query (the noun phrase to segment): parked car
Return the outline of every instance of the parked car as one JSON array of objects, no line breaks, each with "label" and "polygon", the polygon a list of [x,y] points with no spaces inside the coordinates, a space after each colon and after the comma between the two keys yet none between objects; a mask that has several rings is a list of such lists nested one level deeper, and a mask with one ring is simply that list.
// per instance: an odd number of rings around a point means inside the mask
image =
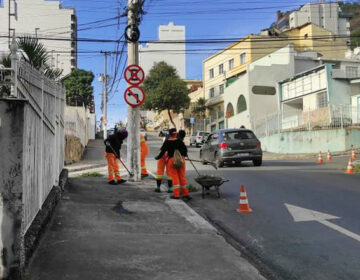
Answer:
[{"label": "parked car", "polygon": [[194,133],[193,134],[190,138],[190,146],[195,145],[197,147],[198,147],[203,144],[205,140],[210,134],[209,132],[203,131],[198,131]]},{"label": "parked car", "polygon": [[200,156],[201,160],[211,161],[215,162],[218,167],[221,167],[225,164],[238,164],[244,161],[252,161],[255,166],[261,166],[262,162],[262,154],[261,143],[252,131],[248,129],[224,129],[215,132],[209,135],[200,151]]},{"label": "parked car", "polygon": [[167,135],[169,133],[169,129],[167,128],[165,128],[161,130],[159,134],[159,137],[163,137]]},{"label": "parked car", "polygon": [[144,136],[144,137],[147,142],[148,136],[147,138],[147,133],[145,129],[140,129],[140,134]]}]

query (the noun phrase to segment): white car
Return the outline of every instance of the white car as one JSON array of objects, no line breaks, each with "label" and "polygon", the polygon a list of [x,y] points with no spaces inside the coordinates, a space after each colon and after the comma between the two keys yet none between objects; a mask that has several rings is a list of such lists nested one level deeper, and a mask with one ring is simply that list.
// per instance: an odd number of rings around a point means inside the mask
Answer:
[{"label": "white car", "polygon": [[147,133],[145,129],[140,129],[140,134],[143,135],[143,136],[147,142],[147,137],[148,139],[147,134]]},{"label": "white car", "polygon": [[209,132],[203,131],[196,131],[190,138],[190,146],[195,145],[197,147],[198,147],[203,144],[203,143],[205,140],[210,134]]}]

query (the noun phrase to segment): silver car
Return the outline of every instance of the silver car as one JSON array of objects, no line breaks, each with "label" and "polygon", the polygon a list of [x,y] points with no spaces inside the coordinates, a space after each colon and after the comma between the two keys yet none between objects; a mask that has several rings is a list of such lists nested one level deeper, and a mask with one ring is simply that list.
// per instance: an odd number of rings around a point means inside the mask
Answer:
[{"label": "silver car", "polygon": [[190,146],[195,145],[197,147],[198,147],[203,144],[203,143],[205,140],[210,134],[209,132],[203,131],[196,131],[190,138]]},{"label": "silver car", "polygon": [[252,161],[255,166],[260,166],[262,163],[262,151],[260,142],[252,131],[247,129],[223,129],[209,135],[200,151],[200,158],[205,161],[214,161],[218,167],[222,167],[225,164],[233,164],[240,163],[243,161]]}]

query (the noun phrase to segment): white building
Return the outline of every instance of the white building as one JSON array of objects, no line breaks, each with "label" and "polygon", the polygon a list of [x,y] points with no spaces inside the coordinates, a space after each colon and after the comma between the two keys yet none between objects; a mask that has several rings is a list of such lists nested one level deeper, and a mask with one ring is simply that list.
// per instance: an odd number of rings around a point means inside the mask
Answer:
[{"label": "white building", "polygon": [[[140,66],[144,69],[145,77],[156,62],[164,61],[168,64],[176,68],[177,72],[181,79],[186,79],[186,66],[185,43],[185,26],[175,25],[172,21],[167,25],[160,25],[158,29],[158,41],[145,44],[147,46],[139,46],[139,58]],[[148,111],[146,112],[141,112],[142,117],[146,115],[147,120],[151,122],[150,126],[154,122],[155,112]]]},{"label": "white building", "polygon": [[[27,36],[38,37],[40,42],[45,46],[51,57],[49,62],[52,66],[63,70],[63,75],[67,75],[73,69],[77,67],[77,21],[75,9],[71,8],[63,8],[59,1],[31,0],[10,0],[10,13],[15,15],[10,17],[10,27],[9,25],[9,0],[4,0],[3,4],[0,8],[0,52],[7,52],[9,43],[7,37],[9,33],[9,27],[11,30],[11,37],[14,30],[17,37],[22,36]],[[66,40],[45,40],[40,38],[61,38]]]},{"label": "white building", "polygon": [[317,58],[317,53],[311,51],[307,52],[296,52],[293,45],[288,45],[252,63],[247,66],[247,71],[231,84],[225,88],[224,101],[225,114],[227,117],[227,128],[237,128],[243,125],[251,129],[253,120],[263,118],[280,110],[279,102],[279,98],[278,82],[291,77],[296,74],[318,65]]},{"label": "white building", "polygon": [[349,23],[350,16],[342,13],[338,3],[334,2],[330,2],[328,3],[324,2],[322,3],[309,3],[303,6],[298,10],[290,13],[289,20],[289,25],[290,29],[298,27],[310,22],[319,26],[337,35],[350,35],[350,21]]},{"label": "white building", "polygon": [[156,62],[164,61],[168,64],[176,68],[177,72],[181,79],[186,79],[186,66],[185,43],[185,26],[174,25],[171,21],[168,25],[160,25],[158,31],[158,41],[152,42],[145,45],[147,46],[139,46],[139,60],[141,67],[145,70],[145,75],[149,73],[150,69],[153,67]]}]

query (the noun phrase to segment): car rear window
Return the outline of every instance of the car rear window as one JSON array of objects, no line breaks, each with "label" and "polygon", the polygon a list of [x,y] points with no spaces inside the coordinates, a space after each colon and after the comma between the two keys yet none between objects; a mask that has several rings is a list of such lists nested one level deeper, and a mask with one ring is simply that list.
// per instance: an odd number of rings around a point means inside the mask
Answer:
[{"label": "car rear window", "polygon": [[223,135],[224,140],[242,140],[251,139],[255,139],[255,135],[250,131],[232,131],[230,132],[225,132]]},{"label": "car rear window", "polygon": [[200,132],[199,135],[202,136],[207,136],[211,133],[204,132]]}]

